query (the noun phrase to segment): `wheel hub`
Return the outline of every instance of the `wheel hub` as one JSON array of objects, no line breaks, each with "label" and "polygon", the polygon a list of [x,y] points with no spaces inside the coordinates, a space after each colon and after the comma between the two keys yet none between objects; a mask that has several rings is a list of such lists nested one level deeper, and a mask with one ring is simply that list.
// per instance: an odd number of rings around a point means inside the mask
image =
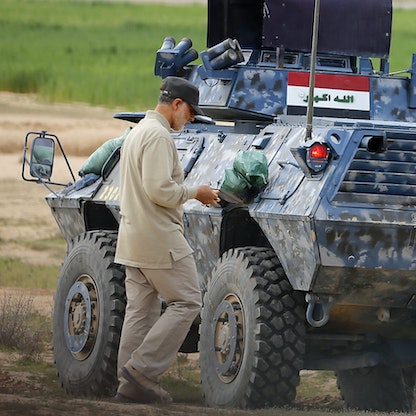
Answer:
[{"label": "wheel hub", "polygon": [[73,325],[75,334],[79,335],[83,333],[84,332],[86,327],[87,311],[85,302],[80,302],[76,305],[72,315]]},{"label": "wheel hub", "polygon": [[91,352],[94,344],[98,326],[97,291],[94,282],[90,276],[81,276],[72,286],[68,292],[65,303],[64,322],[64,330],[66,345],[74,357],[79,360],[85,359]]},{"label": "wheel hub", "polygon": [[230,342],[232,338],[230,334],[230,329],[229,324],[227,321],[222,327],[219,332],[218,341],[218,347],[221,353],[221,354],[225,355],[229,353],[231,349],[231,347]]},{"label": "wheel hub", "polygon": [[214,317],[214,335],[215,367],[217,374],[223,382],[230,383],[236,376],[240,367],[243,354],[244,345],[243,322],[243,317],[241,304],[237,296],[231,294],[226,296],[222,302],[217,307]]}]

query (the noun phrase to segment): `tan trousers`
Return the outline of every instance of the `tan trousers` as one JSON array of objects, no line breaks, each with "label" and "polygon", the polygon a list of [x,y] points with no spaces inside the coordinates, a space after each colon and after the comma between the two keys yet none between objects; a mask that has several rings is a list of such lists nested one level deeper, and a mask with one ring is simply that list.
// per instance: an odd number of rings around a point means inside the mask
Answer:
[{"label": "tan trousers", "polygon": [[[118,358],[118,368],[120,369],[129,361],[134,368],[151,380],[158,382],[161,375],[169,368],[185,338],[193,321],[199,312],[201,305],[201,295],[195,263],[193,256],[189,255],[173,264],[173,269],[145,269],[126,266],[126,291],[127,301],[126,312],[122,330]],[[160,316],[161,308],[161,297],[167,302],[167,308],[164,314]]]}]

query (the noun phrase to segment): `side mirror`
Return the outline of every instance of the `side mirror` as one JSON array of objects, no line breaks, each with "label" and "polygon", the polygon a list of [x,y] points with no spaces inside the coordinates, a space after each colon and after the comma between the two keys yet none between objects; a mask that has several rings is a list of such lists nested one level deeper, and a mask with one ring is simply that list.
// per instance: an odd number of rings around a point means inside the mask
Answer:
[{"label": "side mirror", "polygon": [[46,137],[41,137],[39,136],[34,139],[31,152],[30,163],[30,175],[35,178],[47,180],[51,179],[54,159],[55,149],[55,143],[53,139]]},{"label": "side mirror", "polygon": [[66,187],[72,183],[64,183],[51,181],[55,155],[56,145],[59,150],[58,156],[62,156],[67,166],[72,178],[75,183],[75,177],[59,139],[56,135],[50,134],[45,131],[39,132],[29,132],[26,134],[23,152],[21,176],[23,180],[30,182],[42,183],[49,191],[54,192],[49,185],[57,185]]}]

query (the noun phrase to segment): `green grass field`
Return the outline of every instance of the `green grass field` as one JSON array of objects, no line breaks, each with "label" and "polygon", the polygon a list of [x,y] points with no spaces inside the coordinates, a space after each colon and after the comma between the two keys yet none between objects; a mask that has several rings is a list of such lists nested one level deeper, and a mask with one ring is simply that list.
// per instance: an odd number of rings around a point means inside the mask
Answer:
[{"label": "green grass field", "polygon": [[390,68],[391,72],[399,71],[411,68],[412,53],[416,53],[416,25],[414,24],[416,17],[416,9],[405,10],[403,9],[398,9],[393,11],[392,38],[390,53]]},{"label": "green grass field", "polygon": [[[206,49],[207,6],[203,5],[163,5],[152,2],[148,4],[71,0],[0,0],[0,90],[38,94],[41,100],[53,102],[83,102],[115,108],[121,108],[132,111],[146,109],[154,105],[160,79],[153,75],[155,54],[166,36],[172,36],[179,40],[186,36],[193,40],[195,48],[200,52]],[[393,17],[393,30],[391,54],[391,72],[410,69],[412,52],[416,52],[416,10],[395,10]]]},{"label": "green grass field", "polygon": [[42,100],[54,102],[81,102],[135,110],[144,109],[154,104],[160,79],[153,76],[155,54],[166,36],[172,36],[178,41],[185,37],[191,38],[197,51],[205,50],[206,24],[206,7],[201,5],[178,6],[102,2],[45,0],[0,0],[0,34],[2,40],[0,44],[0,90],[38,94]]}]

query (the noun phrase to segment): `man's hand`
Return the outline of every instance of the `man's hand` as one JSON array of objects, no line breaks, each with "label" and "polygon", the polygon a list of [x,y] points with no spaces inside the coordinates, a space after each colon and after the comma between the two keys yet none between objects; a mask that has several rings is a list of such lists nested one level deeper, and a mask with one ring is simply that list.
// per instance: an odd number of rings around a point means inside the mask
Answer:
[{"label": "man's hand", "polygon": [[205,205],[217,205],[220,201],[220,197],[219,199],[218,194],[219,190],[215,189],[213,189],[208,185],[200,185],[197,192],[196,199]]}]

